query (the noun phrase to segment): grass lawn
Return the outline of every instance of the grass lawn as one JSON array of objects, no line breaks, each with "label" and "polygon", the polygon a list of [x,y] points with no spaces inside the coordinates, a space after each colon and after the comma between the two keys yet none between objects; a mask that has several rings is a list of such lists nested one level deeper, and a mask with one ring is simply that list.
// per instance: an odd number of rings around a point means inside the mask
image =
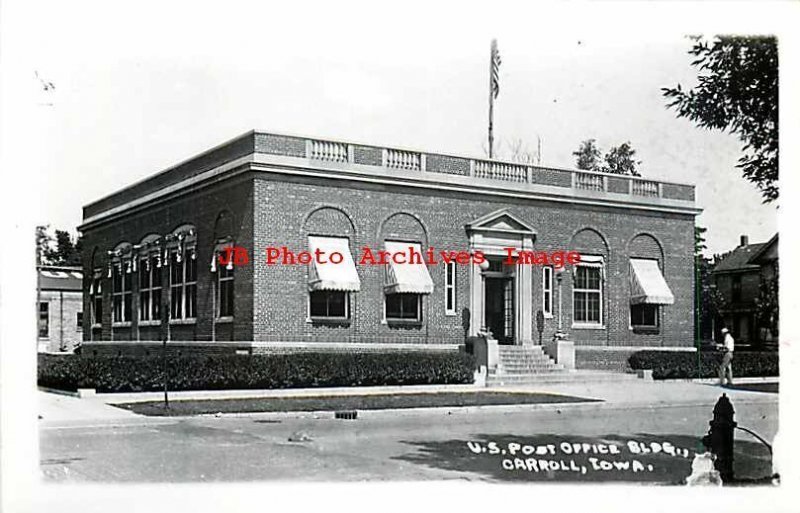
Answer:
[{"label": "grass lawn", "polygon": [[115,405],[139,414],[150,416],[183,416],[220,413],[339,411],[344,410],[370,410],[416,408],[531,404],[593,402],[598,400],[570,396],[540,393],[484,392],[470,392],[415,393],[367,395],[290,397],[205,400],[189,400],[171,401],[169,409],[165,411],[163,401],[127,403]]}]

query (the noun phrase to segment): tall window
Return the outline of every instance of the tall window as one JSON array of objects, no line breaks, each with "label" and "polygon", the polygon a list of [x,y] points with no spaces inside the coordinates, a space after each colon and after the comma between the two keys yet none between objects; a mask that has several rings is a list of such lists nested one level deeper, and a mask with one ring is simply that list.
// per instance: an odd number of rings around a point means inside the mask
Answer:
[{"label": "tall window", "polygon": [[602,313],[602,269],[598,266],[593,266],[577,265],[575,271],[575,281],[573,289],[573,319],[576,324],[601,325]]},{"label": "tall window", "polygon": [[553,313],[553,268],[549,266],[542,267],[542,299],[543,303],[542,306],[543,314],[548,317],[552,317]]},{"label": "tall window", "polygon": [[194,319],[196,315],[196,293],[197,267],[196,256],[193,248],[188,251],[181,251],[181,248],[176,248],[170,251],[170,315],[171,319]]},{"label": "tall window", "polygon": [[741,300],[742,280],[742,275],[733,275],[731,279],[732,279],[732,302],[738,302]]},{"label": "tall window", "polygon": [[38,337],[43,338],[49,337],[49,302],[40,302],[39,305],[38,332]]},{"label": "tall window", "polygon": [[159,321],[161,316],[161,307],[162,277],[159,259],[156,255],[150,254],[141,259],[139,271],[139,319],[142,321]]},{"label": "tall window", "polygon": [[130,262],[118,262],[113,265],[112,274],[112,306],[113,322],[118,323],[131,321],[131,283]]},{"label": "tall window", "polygon": [[396,294],[387,294],[385,297],[385,314],[387,320],[404,320],[421,321],[421,294],[411,293],[398,293]]},{"label": "tall window", "polygon": [[218,284],[218,299],[217,303],[218,307],[218,317],[232,317],[234,314],[234,265],[219,265],[217,274]]},{"label": "tall window", "polygon": [[100,326],[102,322],[103,305],[102,290],[102,270],[98,269],[94,271],[92,284],[90,292],[91,322],[93,326]]},{"label": "tall window", "polygon": [[313,318],[336,318],[345,319],[349,318],[349,293],[345,291],[323,290],[309,292],[310,310],[310,316]]},{"label": "tall window", "polygon": [[452,315],[456,314],[456,263],[452,261],[445,264],[445,313],[448,315]]}]

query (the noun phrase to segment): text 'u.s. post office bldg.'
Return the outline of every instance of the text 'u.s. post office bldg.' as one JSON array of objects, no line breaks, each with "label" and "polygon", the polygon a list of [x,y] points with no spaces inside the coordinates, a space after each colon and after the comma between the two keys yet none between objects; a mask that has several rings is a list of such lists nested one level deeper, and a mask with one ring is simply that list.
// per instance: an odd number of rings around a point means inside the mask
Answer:
[{"label": "text 'u.s. post office bldg.'", "polygon": [[[694,186],[642,178],[459,157],[444,154],[256,132],[246,134],[83,207],[85,346],[133,351],[165,338],[209,351],[235,347],[257,353],[260,347],[363,347],[367,344],[410,347],[464,344],[466,337],[488,332],[502,344],[525,346],[550,340],[559,328],[574,345],[578,366],[596,366],[611,355],[637,348],[687,348],[693,346],[693,256],[696,207]],[[358,265],[364,247],[374,250],[405,248],[482,252],[489,257],[486,263]],[[345,253],[345,260],[334,273],[323,265],[267,265],[265,249],[284,246],[293,252],[318,249]],[[581,262],[562,269],[539,265],[503,265],[507,248],[536,251],[579,251]],[[248,265],[221,265],[216,256],[233,246],[247,249]]]}]

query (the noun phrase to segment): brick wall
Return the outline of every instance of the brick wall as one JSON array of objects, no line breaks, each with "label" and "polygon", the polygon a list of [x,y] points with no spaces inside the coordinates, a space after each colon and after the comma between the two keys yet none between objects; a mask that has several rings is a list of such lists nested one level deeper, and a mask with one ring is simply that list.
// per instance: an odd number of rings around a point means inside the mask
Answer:
[{"label": "brick wall", "polygon": [[[468,266],[457,266],[456,315],[444,315],[444,265],[429,267],[436,291],[423,299],[423,324],[399,328],[383,323],[384,268],[377,266],[358,266],[363,290],[351,295],[351,320],[335,325],[308,322],[307,266],[265,266],[264,247],[285,245],[298,251],[306,249],[308,234],[348,235],[356,259],[364,246],[382,250],[384,239],[416,240],[437,249],[460,250],[469,247],[464,225],[503,207],[538,230],[534,250],[577,250],[606,257],[602,329],[572,329],[572,272],[563,274],[563,324],[578,346],[691,346],[693,281],[692,262],[694,216],[687,214],[669,214],[628,209],[531,200],[510,201],[492,196],[372,184],[353,185],[339,180],[296,176],[291,179],[263,173],[250,173],[179,195],[149,207],[132,210],[115,220],[89,225],[85,231],[85,276],[91,276],[94,268],[104,269],[104,306],[100,329],[84,330],[84,339],[113,340],[159,340],[164,334],[164,326],[139,326],[136,309],[138,280],[133,279],[133,318],[130,326],[111,326],[111,284],[106,275],[106,252],[124,241],[135,244],[151,233],[166,235],[181,224],[193,224],[197,231],[198,285],[198,316],[195,322],[171,326],[171,339],[212,340],[387,342],[435,344],[463,342],[462,311],[468,307]],[[261,153],[305,157],[306,139],[266,134],[249,134],[178,167],[85,208],[87,216],[187,177],[251,150]],[[657,257],[677,302],[662,308],[662,328],[658,334],[638,334],[629,329],[629,257]],[[208,269],[215,241],[226,234],[250,252],[252,265],[237,268],[234,322],[215,323],[212,315],[214,275]],[[428,172],[468,175],[469,159],[426,153]],[[532,182],[570,188],[571,172],[547,168],[533,168]],[[376,166],[382,157],[381,148],[353,145],[353,161]],[[693,187],[664,184],[665,198],[693,198]],[[533,312],[541,308],[541,268],[532,270]],[[556,328],[559,301],[556,293],[553,318],[546,321],[543,337],[550,338]],[[615,191],[625,179],[610,177],[610,188]],[[92,280],[86,279],[84,311],[89,311],[88,290]],[[229,220],[220,224],[219,217],[226,211]]]},{"label": "brick wall", "polygon": [[353,152],[354,163],[359,164],[366,165],[379,166],[383,165],[383,152],[381,148],[365,146],[354,145]]},{"label": "brick wall", "polygon": [[607,183],[608,191],[610,192],[627,194],[629,191],[629,179],[612,177],[607,177]]},{"label": "brick wall", "polygon": [[426,154],[426,169],[428,172],[439,173],[463,175],[464,176],[469,175],[470,165],[467,159],[434,154]]},{"label": "brick wall", "polygon": [[[306,248],[307,232],[304,221],[312,210],[334,206],[352,221],[351,247],[357,260],[362,246],[381,249],[385,238],[398,230],[387,228],[400,219],[406,223],[402,238],[415,239],[439,249],[466,249],[469,243],[464,225],[497,209],[505,208],[538,230],[534,249],[547,251],[573,249],[606,255],[606,286],[604,302],[604,329],[571,330],[571,280],[568,273],[563,281],[564,324],[578,345],[659,346],[691,345],[693,325],[692,305],[693,277],[692,266],[693,216],[550,203],[541,201],[510,203],[490,197],[437,193],[419,193],[407,189],[363,186],[357,189],[329,180],[286,183],[266,174],[257,176],[254,187],[255,219],[254,245],[258,247],[280,244],[301,250]],[[430,343],[460,343],[463,339],[461,315],[447,316],[444,310],[444,265],[429,267],[436,291],[423,300],[424,325],[402,329],[382,324],[384,270],[377,266],[358,266],[362,291],[351,295],[351,321],[344,325],[318,325],[307,321],[307,270],[305,266],[266,266],[260,258],[254,261],[256,299],[253,336],[255,340],[355,340]],[[664,274],[676,298],[676,304],[664,307],[661,332],[655,335],[636,334],[629,329],[629,256],[644,256],[655,247],[662,253]],[[468,306],[468,266],[457,266],[457,311]],[[541,269],[533,271],[534,311],[541,308]],[[547,320],[543,337],[551,337],[557,325],[556,317]]]},{"label": "brick wall", "polygon": [[567,171],[563,171],[554,169],[542,168],[534,167],[531,176],[531,182],[536,184],[549,185],[561,187],[571,187],[572,181],[571,173]]},{"label": "brick wall", "polygon": [[[103,315],[100,328],[84,329],[84,340],[160,340],[164,334],[164,327],[159,323],[153,326],[140,326],[138,319],[138,279],[132,279],[132,320],[129,326],[112,326],[111,281],[107,274],[108,257],[106,253],[122,242],[137,244],[149,234],[167,235],[181,225],[190,224],[195,226],[197,237],[198,278],[197,283],[197,318],[194,322],[170,325],[170,338],[181,340],[246,340],[252,338],[252,266],[237,268],[235,274],[234,322],[223,323],[215,322],[211,314],[215,299],[213,293],[216,276],[209,271],[215,240],[229,235],[238,244],[252,250],[253,207],[252,198],[252,179],[245,175],[191,194],[179,196],[159,205],[131,213],[121,218],[87,228],[84,232],[84,277],[92,277],[94,268],[101,268],[103,273]],[[91,278],[84,280],[84,311],[90,312],[89,293]],[[163,280],[162,299],[166,299],[169,290],[167,268],[163,267]]]},{"label": "brick wall", "polygon": [[255,152],[268,154],[301,157],[306,157],[306,141],[302,138],[259,133],[255,135],[254,148]]},{"label": "brick wall", "polygon": [[694,187],[686,185],[664,183],[662,186],[662,197],[669,199],[674,199],[694,201],[695,195]]},{"label": "brick wall", "polygon": [[39,294],[40,303],[48,303],[48,337],[39,338],[40,347],[49,352],[72,351],[82,338],[82,329],[77,326],[77,316],[79,312],[83,312],[83,304],[80,292],[42,290]]}]

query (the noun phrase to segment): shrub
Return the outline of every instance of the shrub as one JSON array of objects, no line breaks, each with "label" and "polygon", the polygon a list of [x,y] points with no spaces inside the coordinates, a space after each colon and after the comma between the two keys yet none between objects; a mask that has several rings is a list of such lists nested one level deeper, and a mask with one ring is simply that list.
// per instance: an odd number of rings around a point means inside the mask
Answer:
[{"label": "shrub", "polygon": [[[262,355],[211,355],[167,356],[169,390],[272,389],[316,387],[433,384],[465,384],[473,382],[474,357],[463,353],[392,352],[388,353],[305,353]],[[75,355],[58,356],[41,354],[38,363],[38,382],[40,386],[69,390],[81,388],[94,388],[100,392],[134,392],[163,390],[164,361],[160,356],[137,357],[128,356],[108,357],[90,357]]]},{"label": "shrub", "polygon": [[[718,351],[708,351],[694,352],[646,350],[633,353],[628,360],[630,365],[634,370],[645,369],[652,369],[654,379],[671,379],[708,378],[717,377],[723,353]],[[750,377],[779,376],[778,352],[740,352],[736,351],[732,362],[734,379],[738,377]]]}]

